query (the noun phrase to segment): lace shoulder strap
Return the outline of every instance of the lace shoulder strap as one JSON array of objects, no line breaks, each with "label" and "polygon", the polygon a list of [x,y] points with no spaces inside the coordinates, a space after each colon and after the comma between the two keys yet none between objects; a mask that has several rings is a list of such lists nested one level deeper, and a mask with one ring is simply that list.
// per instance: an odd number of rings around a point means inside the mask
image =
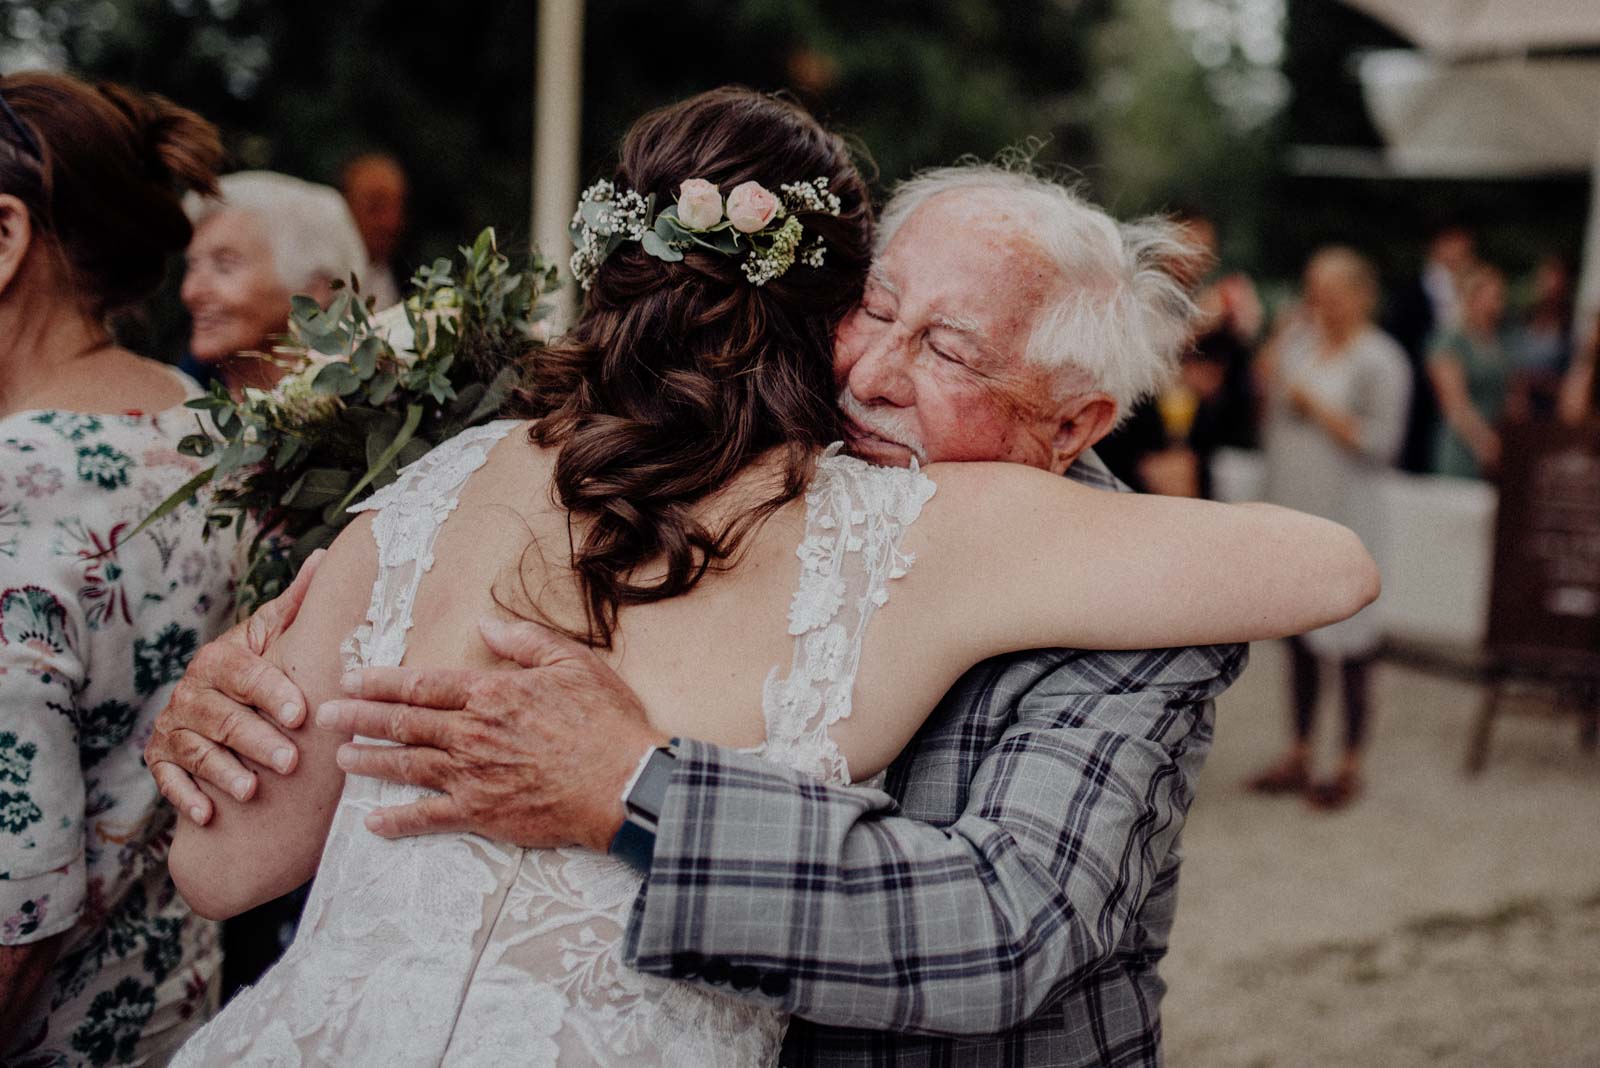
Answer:
[{"label": "lace shoulder strap", "polygon": [[378,552],[378,571],[365,621],[343,646],[346,666],[395,666],[403,659],[406,634],[412,624],[411,611],[422,576],[433,566],[433,548],[439,529],[458,504],[460,492],[470,476],[484,463],[493,446],[518,424],[516,420],[500,420],[463,431],[400,471],[395,481],[351,508],[351,512],[377,510],[372,529]]},{"label": "lace shoulder strap", "polygon": [[796,553],[801,562],[800,583],[790,605],[788,631],[796,640],[789,676],[779,679],[776,667],[766,681],[763,700],[767,735],[761,754],[832,782],[852,782],[845,757],[829,735],[829,728],[851,715],[853,689],[866,627],[876,609],[888,601],[888,582],[905,574],[915,559],[899,547],[903,535],[935,492],[935,484],[914,465],[908,469],[878,467],[842,454],[835,443],[821,457],[806,496],[807,516],[805,535]]}]

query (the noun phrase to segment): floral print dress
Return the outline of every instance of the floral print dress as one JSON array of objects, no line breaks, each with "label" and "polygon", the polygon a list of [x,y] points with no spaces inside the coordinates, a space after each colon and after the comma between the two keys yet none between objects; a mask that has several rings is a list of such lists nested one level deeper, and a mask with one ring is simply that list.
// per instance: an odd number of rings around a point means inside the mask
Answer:
[{"label": "floral print dress", "polygon": [[0,946],[19,946],[63,935],[55,965],[15,1033],[0,1035],[0,1063],[12,1067],[162,1063],[214,1011],[221,957],[216,925],[196,917],[176,894],[166,866],[175,818],[143,765],[142,752],[154,719],[197,648],[225,628],[231,616],[232,534],[204,542],[201,506],[187,504],[135,537],[139,521],[195,473],[199,463],[175,450],[180,438],[195,427],[193,412],[180,407],[155,415],[24,411],[0,419]]}]

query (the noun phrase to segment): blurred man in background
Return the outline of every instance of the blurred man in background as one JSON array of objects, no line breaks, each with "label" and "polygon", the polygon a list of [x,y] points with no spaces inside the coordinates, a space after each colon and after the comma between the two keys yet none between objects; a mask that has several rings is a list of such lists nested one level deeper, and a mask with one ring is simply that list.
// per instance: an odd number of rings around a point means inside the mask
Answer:
[{"label": "blurred man in background", "polygon": [[394,156],[382,153],[367,153],[351,159],[341,172],[340,186],[367,251],[367,268],[360,274],[361,290],[374,299],[374,308],[381,309],[399,302],[402,277],[395,264],[398,247],[407,227],[408,180],[404,171]]},{"label": "blurred man in background", "polygon": [[1459,325],[1460,311],[1459,280],[1477,260],[1474,232],[1462,223],[1449,223],[1436,230],[1429,242],[1427,255],[1418,273],[1391,289],[1392,299],[1382,326],[1404,349],[1412,370],[1413,391],[1405,440],[1400,457],[1400,467],[1409,472],[1430,473],[1440,417],[1433,391],[1428,386],[1426,363],[1433,340],[1442,332],[1453,330]]}]

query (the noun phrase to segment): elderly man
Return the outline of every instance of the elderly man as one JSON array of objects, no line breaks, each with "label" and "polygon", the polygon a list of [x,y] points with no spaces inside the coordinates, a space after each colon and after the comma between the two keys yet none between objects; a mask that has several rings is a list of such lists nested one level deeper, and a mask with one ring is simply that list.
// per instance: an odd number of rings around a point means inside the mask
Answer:
[{"label": "elderly man", "polygon": [[[444,793],[369,822],[387,836],[464,829],[523,845],[606,844],[646,872],[626,940],[632,966],[793,1010],[784,1063],[822,1065],[1150,1065],[1160,1063],[1158,964],[1174,914],[1181,828],[1211,735],[1212,701],[1244,666],[1242,647],[1106,653],[1058,649],[996,658],[973,669],[946,697],[876,791],[827,787],[746,754],[685,738],[656,750],[637,698],[589,651],[532,626],[485,627],[490,646],[523,666],[483,687],[467,672],[369,671],[347,682],[354,699],[323,706],[317,722],[394,740],[439,742],[342,757],[347,771],[439,785]],[[1116,485],[1086,450],[1170,370],[1190,309],[1162,266],[1185,250],[1160,223],[1121,227],[1056,184],[992,167],[932,171],[901,188],[884,213],[879,252],[863,301],[837,332],[837,373],[853,451],[878,462],[1000,459],[1042,467],[1109,490]],[[195,819],[207,818],[211,804],[175,763],[245,798],[255,777],[232,753],[292,775],[293,744],[242,705],[273,709],[291,727],[306,714],[298,690],[256,656],[295,611],[291,595],[197,656],[147,753],[166,794]],[[596,782],[589,770],[624,746],[641,757],[633,781]]]}]

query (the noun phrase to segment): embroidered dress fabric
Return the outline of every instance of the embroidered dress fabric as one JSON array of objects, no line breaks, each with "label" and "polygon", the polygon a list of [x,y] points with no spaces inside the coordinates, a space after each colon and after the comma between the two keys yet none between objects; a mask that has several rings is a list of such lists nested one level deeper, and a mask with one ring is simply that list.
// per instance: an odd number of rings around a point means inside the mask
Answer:
[{"label": "embroidered dress fabric", "polygon": [[[371,809],[414,801],[427,791],[351,775],[347,780],[296,941],[258,986],[243,993],[181,1052],[174,1065],[298,1065],[629,1066],[636,1068],[733,1068],[776,1063],[787,1019],[777,1011],[627,969],[621,955],[626,918],[641,885],[639,875],[610,857],[579,849],[523,850],[463,834],[388,841],[366,832],[361,821]],[[898,542],[935,487],[920,471],[874,467],[838,453],[836,445],[821,458],[808,495],[799,585],[789,615],[796,648],[788,677],[773,669],[764,689],[765,756],[832,782],[848,783],[848,768],[827,729],[850,714],[850,695],[866,624],[887,598],[887,583],[911,565]],[[516,422],[502,421],[464,432],[417,462],[361,507],[379,510],[372,527],[380,562],[366,622],[346,644],[347,664],[396,665],[403,659],[418,583],[431,566],[437,532],[455,508],[462,487]]]}]

